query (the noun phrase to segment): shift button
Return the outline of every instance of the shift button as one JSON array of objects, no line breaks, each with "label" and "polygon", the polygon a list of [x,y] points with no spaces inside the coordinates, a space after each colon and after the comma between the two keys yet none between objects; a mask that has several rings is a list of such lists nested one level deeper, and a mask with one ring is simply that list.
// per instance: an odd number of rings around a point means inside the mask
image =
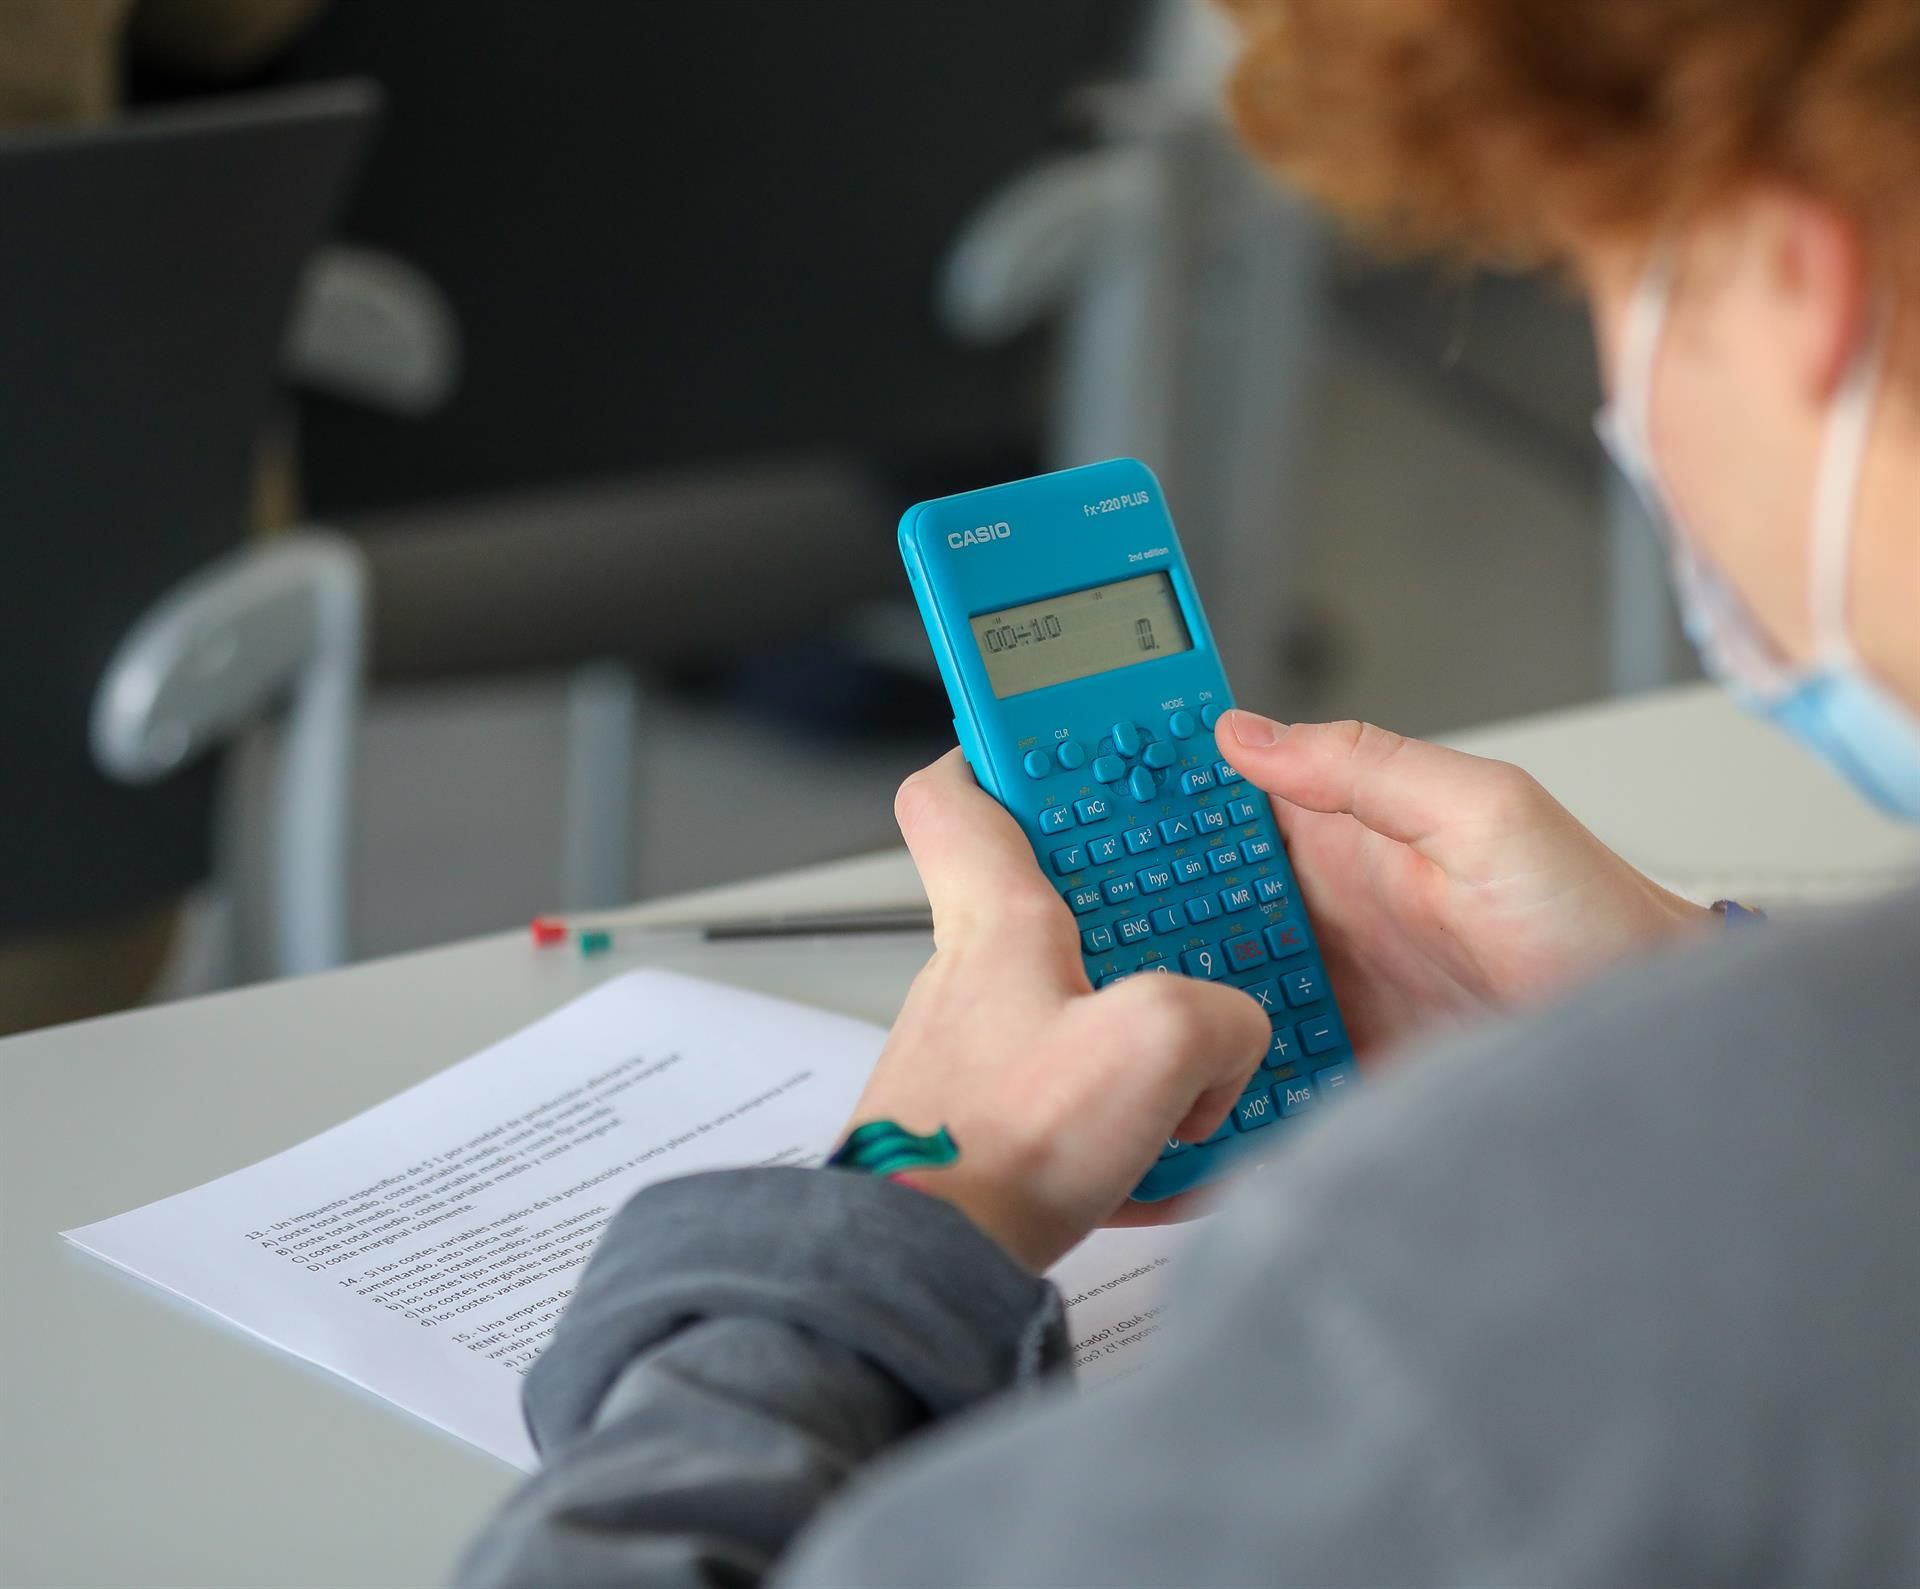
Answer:
[{"label": "shift button", "polygon": [[1027,752],[1023,764],[1028,776],[1034,779],[1044,779],[1053,769],[1051,758],[1038,749]]}]

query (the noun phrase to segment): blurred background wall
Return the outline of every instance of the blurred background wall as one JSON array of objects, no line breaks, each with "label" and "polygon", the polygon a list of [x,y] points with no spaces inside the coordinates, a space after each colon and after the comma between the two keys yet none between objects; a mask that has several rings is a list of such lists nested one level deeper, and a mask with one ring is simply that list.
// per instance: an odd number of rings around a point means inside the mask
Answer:
[{"label": "blurred background wall", "polygon": [[[546,908],[608,904],[889,844],[892,786],[948,742],[948,714],[899,573],[892,523],[911,500],[1126,451],[1148,459],[1165,480],[1243,702],[1289,717],[1363,716],[1425,734],[1662,682],[1683,672],[1651,549],[1603,467],[1588,424],[1597,395],[1585,325],[1553,282],[1448,278],[1370,257],[1247,168],[1215,109],[1225,32],[1190,0],[840,0],[804,5],[752,0],[333,0],[273,54],[213,80],[176,54],[127,50],[119,66],[135,111],[358,76],[379,85],[385,108],[357,179],[291,318],[284,420],[292,517],[342,532],[365,562],[369,670],[351,786],[347,952],[367,957],[515,924]],[[191,891],[164,990],[181,991],[269,972],[281,736],[272,722],[238,736],[223,769],[215,875]]]}]

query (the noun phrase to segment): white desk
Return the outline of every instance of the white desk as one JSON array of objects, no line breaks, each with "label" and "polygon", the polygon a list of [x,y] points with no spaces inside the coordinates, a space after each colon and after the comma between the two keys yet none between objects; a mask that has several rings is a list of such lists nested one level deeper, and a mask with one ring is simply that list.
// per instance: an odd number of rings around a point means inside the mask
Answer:
[{"label": "white desk", "polygon": [[[510,1471],[378,1401],[171,1301],[67,1247],[55,1233],[175,1192],[284,1148],[519,1027],[634,962],[618,954],[584,962],[565,951],[534,952],[520,931],[333,973],[0,1041],[0,1528],[0,1586],[422,1585],[438,1582],[479,1518],[515,1481]],[[1920,834],[1880,821],[1782,741],[1698,690],[1464,735],[1458,743],[1525,764],[1622,853],[1666,878],[1858,879],[1920,867]],[[923,940],[675,947],[657,962],[886,1022],[925,951]],[[660,904],[670,914],[911,901],[919,890],[903,855],[889,853]]]}]

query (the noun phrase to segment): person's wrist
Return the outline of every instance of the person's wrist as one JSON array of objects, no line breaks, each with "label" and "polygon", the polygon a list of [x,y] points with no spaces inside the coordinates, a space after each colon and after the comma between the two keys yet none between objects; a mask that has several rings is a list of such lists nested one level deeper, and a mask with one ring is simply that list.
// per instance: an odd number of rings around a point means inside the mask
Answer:
[{"label": "person's wrist", "polygon": [[952,1205],[1026,1270],[1039,1275],[1073,1244],[1071,1238],[1062,1240],[1048,1228],[1052,1223],[1038,1213],[1031,1201],[962,1163],[931,1171],[916,1172],[912,1178],[914,1190]]},{"label": "person's wrist", "polygon": [[[893,1117],[869,1108],[861,1110],[826,1165],[828,1169],[895,1181],[916,1192],[951,1204],[1022,1266],[1035,1273],[1043,1271],[1057,1255],[1043,1232],[1051,1227],[1032,1197],[1024,1195],[1004,1163],[996,1174],[943,1127],[922,1135],[899,1126]],[[997,1159],[1020,1158],[1003,1134]]]}]

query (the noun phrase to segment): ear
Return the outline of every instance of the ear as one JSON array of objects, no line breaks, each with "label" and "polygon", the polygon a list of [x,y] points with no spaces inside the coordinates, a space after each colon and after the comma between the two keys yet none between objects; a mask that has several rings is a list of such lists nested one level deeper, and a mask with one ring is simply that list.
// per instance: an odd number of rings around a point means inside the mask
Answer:
[{"label": "ear", "polygon": [[1770,339],[1798,374],[1806,398],[1822,407],[1832,398],[1868,331],[1872,308],[1869,255],[1859,225],[1829,202],[1792,188],[1773,186],[1757,190],[1741,202],[1746,261],[1744,295],[1758,322],[1749,329]]}]

